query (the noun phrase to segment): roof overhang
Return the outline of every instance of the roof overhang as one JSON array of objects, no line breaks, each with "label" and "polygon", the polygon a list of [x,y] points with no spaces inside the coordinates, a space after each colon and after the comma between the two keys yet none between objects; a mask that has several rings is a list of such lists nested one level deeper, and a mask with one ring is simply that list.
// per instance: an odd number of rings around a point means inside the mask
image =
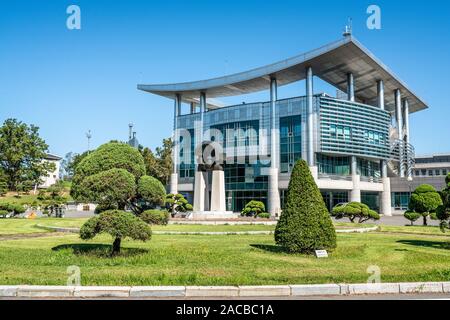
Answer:
[{"label": "roof overhang", "polygon": [[[176,94],[180,94],[183,102],[197,102],[201,92],[205,92],[208,98],[214,98],[246,94],[269,89],[270,79],[275,77],[279,86],[289,84],[306,78],[306,68],[311,67],[314,75],[343,91],[347,92],[347,73],[353,73],[355,96],[357,100],[370,104],[375,104],[377,100],[377,80],[384,80],[385,104],[388,110],[394,110],[394,90],[401,89],[402,98],[408,99],[410,113],[419,111],[428,108],[427,104],[415,94],[392,72],[379,60],[353,37],[349,36],[317,49],[270,65],[231,75],[205,80],[181,83],[170,84],[138,85],[138,89],[169,98],[174,98]],[[212,105],[209,108],[216,108],[221,107]]]}]

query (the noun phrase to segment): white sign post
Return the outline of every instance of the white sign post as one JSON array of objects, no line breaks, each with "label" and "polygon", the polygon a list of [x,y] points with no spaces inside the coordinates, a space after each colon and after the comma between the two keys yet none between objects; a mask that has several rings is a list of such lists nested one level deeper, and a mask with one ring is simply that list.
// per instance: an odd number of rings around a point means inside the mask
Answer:
[{"label": "white sign post", "polygon": [[317,258],[327,258],[328,256],[328,254],[326,250],[315,250],[315,254]]}]

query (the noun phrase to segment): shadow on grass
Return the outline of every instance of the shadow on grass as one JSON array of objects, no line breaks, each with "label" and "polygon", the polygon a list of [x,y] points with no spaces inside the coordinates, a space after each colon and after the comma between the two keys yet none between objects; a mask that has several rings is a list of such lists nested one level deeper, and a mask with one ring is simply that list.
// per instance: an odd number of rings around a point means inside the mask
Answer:
[{"label": "shadow on grass", "polygon": [[420,240],[399,240],[396,242],[408,245],[419,246],[432,248],[441,249],[450,249],[450,242],[442,241],[438,241]]},{"label": "shadow on grass", "polygon": [[[74,255],[79,255],[108,258],[111,257],[112,245],[100,244],[88,244],[84,243],[82,244],[69,244],[59,245],[51,249],[54,251],[71,250]],[[147,249],[139,248],[121,248],[121,252],[113,257],[129,257],[147,253],[148,251]]]},{"label": "shadow on grass", "polygon": [[251,247],[269,252],[274,253],[289,253],[287,249],[286,251],[286,248],[276,245],[272,245],[254,244],[250,244]]}]

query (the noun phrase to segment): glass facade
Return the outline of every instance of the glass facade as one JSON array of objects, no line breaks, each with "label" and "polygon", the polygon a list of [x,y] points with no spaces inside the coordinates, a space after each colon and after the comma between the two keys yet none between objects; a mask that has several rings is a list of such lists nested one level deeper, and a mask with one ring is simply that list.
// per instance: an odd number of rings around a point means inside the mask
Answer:
[{"label": "glass facade", "polygon": [[301,144],[302,140],[301,129],[301,116],[299,115],[294,116],[284,117],[280,118],[280,172],[284,173],[291,172],[294,165],[297,160],[301,159],[302,155],[301,150],[302,152]]},{"label": "glass facade", "polygon": [[348,192],[344,191],[322,191],[321,193],[326,206],[329,211],[331,211],[337,204],[341,203],[345,203],[349,202],[349,199]]},{"label": "glass facade", "polygon": [[341,157],[329,156],[322,154],[317,154],[317,157],[316,157],[318,169],[319,174],[328,175],[350,175],[350,157]]},{"label": "glass facade", "polygon": [[410,198],[411,194],[408,192],[392,192],[391,197],[391,206],[396,210],[407,210],[408,208]]},{"label": "glass facade", "polygon": [[378,193],[374,192],[361,192],[361,202],[369,206],[369,208],[378,212],[379,212],[380,206],[380,198]]},{"label": "glass facade", "polygon": [[[179,138],[180,146],[179,177],[183,183],[194,183],[195,169],[194,147],[201,141],[216,141],[223,147],[226,198],[227,210],[240,211],[249,200],[260,200],[267,204],[268,178],[268,168],[270,164],[271,136],[270,124],[271,122],[270,102],[260,102],[210,110],[204,113],[202,123],[199,113],[182,115],[177,118],[177,128],[187,130],[192,139]],[[389,159],[390,154],[389,131],[390,116],[388,112],[381,109],[358,103],[341,100],[322,95],[316,95],[313,99],[314,124],[313,131],[313,146],[319,175],[335,176],[339,179],[349,179],[351,172],[351,155],[357,156],[358,173],[363,181],[367,176],[371,182],[380,177],[380,159]],[[274,147],[279,160],[278,166],[281,173],[290,173],[296,161],[306,157],[307,135],[306,96],[276,101],[275,127],[279,129],[279,143]],[[340,202],[348,202],[348,191],[324,191],[323,196],[329,210]],[[375,206],[376,198],[373,194],[366,194],[366,200]],[[281,206],[283,207],[286,196],[286,190],[280,190]]]}]

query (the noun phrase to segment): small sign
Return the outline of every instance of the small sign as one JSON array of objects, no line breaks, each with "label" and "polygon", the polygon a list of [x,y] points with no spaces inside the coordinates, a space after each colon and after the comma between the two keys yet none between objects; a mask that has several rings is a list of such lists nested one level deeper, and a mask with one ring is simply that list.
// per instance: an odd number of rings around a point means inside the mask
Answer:
[{"label": "small sign", "polygon": [[328,254],[326,250],[315,250],[315,254],[317,258],[327,258],[328,256]]}]

